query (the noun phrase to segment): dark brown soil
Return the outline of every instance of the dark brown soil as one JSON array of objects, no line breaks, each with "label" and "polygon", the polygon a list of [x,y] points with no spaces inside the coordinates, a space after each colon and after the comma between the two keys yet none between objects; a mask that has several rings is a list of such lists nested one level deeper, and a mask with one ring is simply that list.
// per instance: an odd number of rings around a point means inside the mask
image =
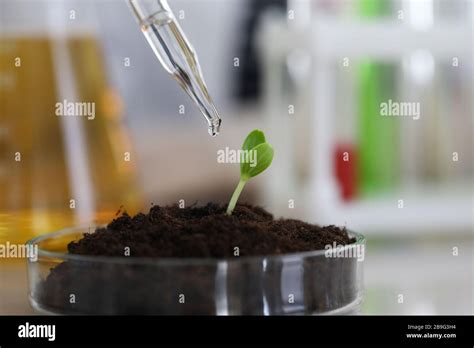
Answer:
[{"label": "dark brown soil", "polygon": [[[238,205],[232,216],[225,215],[225,207],[207,203],[207,206],[182,209],[176,206],[166,207],[153,206],[148,213],[132,217],[124,213],[108,225],[68,245],[69,254],[117,256],[122,258],[109,262],[99,261],[95,258],[71,259],[60,263],[52,268],[47,278],[34,289],[33,297],[38,299],[44,308],[56,313],[71,314],[150,314],[170,315],[191,314],[214,315],[221,312],[223,297],[227,303],[224,307],[229,314],[261,315],[265,313],[274,314],[311,314],[342,307],[358,298],[359,290],[355,285],[358,273],[356,259],[311,256],[284,261],[280,258],[244,258],[255,255],[273,255],[323,249],[328,244],[344,245],[354,242],[343,228],[332,226],[321,227],[290,219],[274,220],[272,215],[261,208],[247,205]],[[226,263],[201,261],[183,262],[143,259],[143,257],[164,258],[212,258],[227,259]],[[295,292],[294,304],[288,304],[288,295]],[[234,254],[235,246],[239,248],[239,258]],[[131,248],[127,261],[126,248]],[[185,302],[180,302],[180,296],[185,296]]]},{"label": "dark brown soil", "polygon": [[131,257],[171,257],[224,258],[235,257],[236,246],[240,256],[273,255],[323,249],[328,244],[346,245],[355,241],[347,236],[346,229],[333,226],[320,227],[297,220],[287,219],[275,220],[271,214],[261,208],[248,205],[238,205],[231,216],[225,215],[225,207],[210,203],[202,207],[190,207],[182,209],[177,206],[160,207],[154,205],[147,214],[138,214],[132,217],[125,213],[115,219],[105,228],[98,229],[92,234],[85,234],[83,239],[69,244],[68,249],[71,254],[114,256],[124,256],[125,247]]}]

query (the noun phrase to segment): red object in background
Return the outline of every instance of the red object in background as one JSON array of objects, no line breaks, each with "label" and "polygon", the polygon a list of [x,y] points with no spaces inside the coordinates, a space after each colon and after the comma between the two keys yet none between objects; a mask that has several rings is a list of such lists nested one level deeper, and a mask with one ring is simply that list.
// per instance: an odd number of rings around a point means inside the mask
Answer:
[{"label": "red object in background", "polygon": [[357,190],[357,153],[355,145],[342,143],[336,145],[334,153],[334,165],[335,174],[340,190],[341,198],[345,201],[350,201],[356,196]]}]

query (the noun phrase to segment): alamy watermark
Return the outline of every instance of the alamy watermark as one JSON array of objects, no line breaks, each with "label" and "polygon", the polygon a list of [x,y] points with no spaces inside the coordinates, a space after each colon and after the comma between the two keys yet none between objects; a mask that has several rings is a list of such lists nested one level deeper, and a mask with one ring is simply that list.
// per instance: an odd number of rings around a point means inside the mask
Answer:
[{"label": "alamy watermark", "polygon": [[18,326],[18,338],[45,338],[49,341],[55,341],[56,335],[56,326],[53,324],[42,324],[44,325],[36,324],[30,324],[28,321],[23,324]]},{"label": "alamy watermark", "polygon": [[221,149],[217,151],[217,163],[248,163],[253,169],[257,164],[257,150],[240,150],[242,149],[237,150],[226,147],[225,149]]},{"label": "alamy watermark", "polygon": [[34,262],[38,260],[38,245],[12,244],[8,241],[4,244],[0,244],[0,258],[27,258]]},{"label": "alamy watermark", "polygon": [[325,257],[330,258],[356,258],[358,262],[364,261],[365,257],[365,245],[361,244],[351,245],[340,245],[335,242],[332,244],[327,244],[324,249],[325,249]]},{"label": "alamy watermark", "polygon": [[421,114],[420,109],[420,102],[399,102],[393,101],[390,99],[386,102],[380,103],[380,116],[411,117],[415,120],[419,120]]},{"label": "alamy watermark", "polygon": [[80,116],[87,117],[88,120],[92,120],[95,119],[95,102],[72,102],[65,99],[61,102],[57,102],[55,105],[55,112],[56,116]]}]

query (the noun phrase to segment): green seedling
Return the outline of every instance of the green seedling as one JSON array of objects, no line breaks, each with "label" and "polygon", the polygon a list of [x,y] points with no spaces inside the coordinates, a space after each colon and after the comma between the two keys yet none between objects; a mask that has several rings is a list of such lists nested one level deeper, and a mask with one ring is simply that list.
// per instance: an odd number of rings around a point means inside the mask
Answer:
[{"label": "green seedling", "polygon": [[[256,129],[249,133],[242,146],[240,162],[240,180],[230,200],[226,213],[231,215],[236,205],[238,199],[245,185],[249,179],[258,175],[268,168],[272,162],[274,151],[271,145],[266,142],[264,133],[261,131]],[[249,161],[248,159],[253,157],[251,155],[255,155],[255,161]]]}]

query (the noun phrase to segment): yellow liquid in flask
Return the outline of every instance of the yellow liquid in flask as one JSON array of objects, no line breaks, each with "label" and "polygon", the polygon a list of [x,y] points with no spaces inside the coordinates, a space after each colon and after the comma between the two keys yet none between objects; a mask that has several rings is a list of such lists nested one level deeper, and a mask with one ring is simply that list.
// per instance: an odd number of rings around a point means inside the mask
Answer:
[{"label": "yellow liquid in flask", "polygon": [[[22,243],[36,235],[79,224],[105,223],[113,217],[120,205],[130,212],[136,212],[141,206],[141,197],[136,185],[132,146],[122,118],[122,101],[108,84],[99,44],[93,36],[84,35],[58,39],[39,36],[0,36],[0,243]],[[88,108],[72,107],[72,113],[67,112],[70,105],[88,105]],[[94,110],[94,115],[84,112]],[[59,104],[65,106],[61,111]]]}]

